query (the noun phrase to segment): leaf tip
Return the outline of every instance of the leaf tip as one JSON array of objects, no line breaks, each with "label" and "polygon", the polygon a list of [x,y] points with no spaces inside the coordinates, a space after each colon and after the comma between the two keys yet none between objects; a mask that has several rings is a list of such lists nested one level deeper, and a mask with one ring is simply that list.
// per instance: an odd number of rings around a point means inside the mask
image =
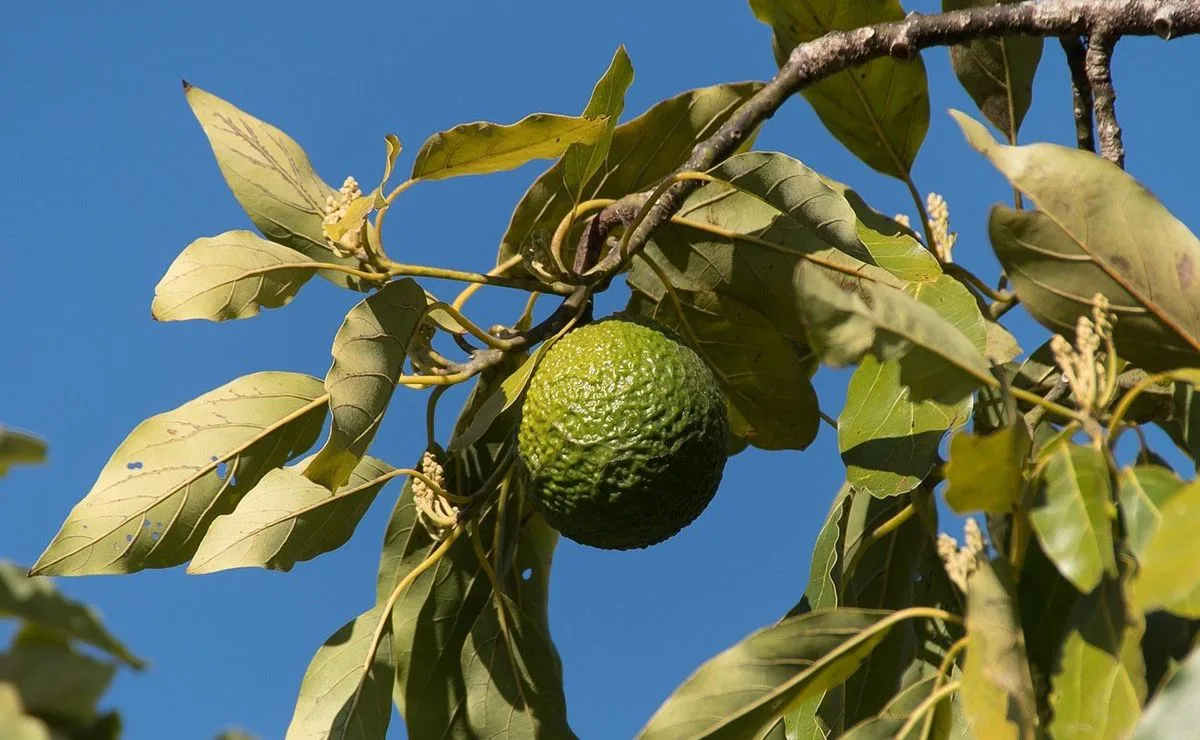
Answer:
[{"label": "leaf tip", "polygon": [[949,109],[948,112],[960,127],[969,145],[981,152],[985,152],[997,144],[984,125],[972,117],[956,109]]},{"label": "leaf tip", "polygon": [[185,79],[181,79],[182,88],[185,94],[186,94],[192,90],[194,86],[189,82]]}]

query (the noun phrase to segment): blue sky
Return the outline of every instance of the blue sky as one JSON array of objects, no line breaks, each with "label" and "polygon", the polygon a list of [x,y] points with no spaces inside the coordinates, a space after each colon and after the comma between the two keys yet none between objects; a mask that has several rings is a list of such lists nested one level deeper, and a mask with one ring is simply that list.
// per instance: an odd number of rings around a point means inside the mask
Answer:
[{"label": "blue sky", "polygon": [[[52,445],[49,467],[18,470],[0,483],[0,556],[32,563],[117,445],[136,423],[248,372],[275,368],[324,375],[332,336],[357,297],[314,279],[289,307],[242,322],[157,324],[148,313],[154,286],[176,254],[192,239],[250,225],[224,184],[178,86],[183,77],[287,131],[305,147],[325,179],[336,184],[348,173],[367,183],[380,172],[384,133],[395,132],[406,145],[405,165],[427,134],[474,119],[511,122],[533,111],[578,113],[618,44],[626,44],[637,73],[625,116],[685,89],[727,81],[769,78],[774,71],[768,32],[741,2],[611,0],[602,6],[530,0],[519,3],[418,3],[210,2],[198,5],[157,2],[85,3],[52,1],[20,4],[0,31],[0,165],[2,193],[0,296],[9,359],[0,370],[0,422],[39,431]],[[556,557],[551,600],[552,628],[563,658],[571,723],[583,738],[629,738],[682,679],[708,657],[783,614],[798,599],[808,574],[810,546],[843,476],[834,436],[827,428],[805,453],[746,453],[730,460],[721,492],[706,513],[684,533],[651,551],[613,554],[562,542]],[[283,574],[241,570],[194,578],[179,569],[62,581],[63,590],[97,605],[113,629],[153,664],[142,674],[122,673],[106,701],[124,712],[129,740],[204,738],[235,724],[270,738],[282,738],[301,676],[315,649],[336,628],[371,605],[380,542],[397,485],[384,490],[347,547]],[[1130,170],[1192,227],[1200,226],[1193,176],[1200,162],[1194,143],[1200,104],[1195,81],[1200,43],[1134,39],[1118,48],[1116,78]],[[511,209],[545,162],[512,173],[423,185],[408,192],[389,219],[392,255],[408,261],[480,270],[490,266]],[[992,277],[996,273],[984,232],[986,208],[1011,197],[1004,181],[967,147],[945,110],[975,110],[950,73],[947,53],[939,48],[925,54],[933,91],[933,122],[915,171],[919,187],[948,197],[961,261]],[[869,172],[831,138],[798,98],[770,121],[757,146],[786,151],[832,177],[851,184],[882,212],[912,211],[902,184]],[[1023,139],[1071,143],[1073,132],[1062,52],[1048,43]],[[422,396],[400,392],[373,450],[395,464],[408,464],[423,447]],[[493,290],[470,304],[480,316],[517,307],[521,296]],[[836,415],[846,374],[821,373],[823,407]],[[1030,348],[1043,336],[1020,318],[1011,323]],[[624,301],[619,288],[601,304],[610,309]],[[451,296],[455,286],[428,285]],[[910,9],[934,10],[925,0]]]}]

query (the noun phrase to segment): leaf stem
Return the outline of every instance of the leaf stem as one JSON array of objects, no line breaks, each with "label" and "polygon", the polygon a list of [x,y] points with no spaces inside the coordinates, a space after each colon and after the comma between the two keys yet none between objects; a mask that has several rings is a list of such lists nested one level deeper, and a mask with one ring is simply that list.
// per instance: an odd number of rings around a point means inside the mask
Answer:
[{"label": "leaf stem", "polygon": [[560,221],[553,235],[549,250],[561,275],[567,273],[568,269],[562,259],[561,251],[563,242],[576,218],[588,212],[602,209],[614,204],[617,200],[611,199],[591,199],[578,204],[565,216]]},{"label": "leaf stem", "polygon": [[902,526],[918,512],[917,501],[911,499],[908,504],[869,534],[865,539],[859,539],[857,548],[852,556],[843,568],[844,577],[851,575],[855,570],[868,549]]},{"label": "leaf stem", "polygon": [[372,637],[362,669],[365,673],[370,670],[382,639],[383,633],[391,621],[391,614],[404,590],[414,582],[417,578],[434,565],[445,555],[465,530],[461,524],[454,528],[446,539],[411,571],[393,588],[386,601],[377,627]]},{"label": "leaf stem", "polygon": [[1009,391],[1014,397],[1035,405],[1049,412],[1070,420],[1084,423],[1088,421],[1089,417],[1079,411],[1068,408],[1029,391],[1010,385]]},{"label": "leaf stem", "polygon": [[378,258],[382,261],[389,261],[383,249],[382,233],[385,214],[389,211],[392,204],[398,196],[420,180],[409,179],[396,186],[385,198],[385,206],[378,210],[375,221],[372,227],[373,242],[379,251]]},{"label": "leaf stem", "polygon": [[[521,264],[524,259],[522,255],[518,254],[499,264],[487,273],[488,276],[493,277],[503,276],[507,271]],[[456,298],[451,305],[457,310],[461,311],[466,302],[472,295],[483,287],[484,283],[472,283],[465,287]]]},{"label": "leaf stem", "polygon": [[461,326],[469,333],[491,348],[507,352],[512,346],[512,341],[495,336],[487,332],[470,320],[462,313],[450,305],[441,302],[437,302],[429,305],[427,313],[439,309],[445,311]]},{"label": "leaf stem", "polygon": [[380,263],[386,270],[386,277],[425,277],[517,289],[529,292],[550,293],[561,295],[569,295],[575,287],[561,283],[544,283],[533,279],[516,278],[436,267],[399,263],[381,257]]},{"label": "leaf stem", "polygon": [[[936,690],[915,708],[908,719],[894,737],[903,738],[915,727],[917,722],[928,715],[927,719],[932,720],[933,716],[931,711],[939,702],[950,694],[959,689],[961,685],[961,681],[953,681]],[[924,737],[927,730],[923,730],[922,735]]]},{"label": "leaf stem", "polygon": [[938,247],[934,240],[933,230],[925,204],[910,173],[905,171],[903,179],[917,209],[924,233],[926,248],[937,257],[939,262],[943,262],[942,258],[938,251]]}]

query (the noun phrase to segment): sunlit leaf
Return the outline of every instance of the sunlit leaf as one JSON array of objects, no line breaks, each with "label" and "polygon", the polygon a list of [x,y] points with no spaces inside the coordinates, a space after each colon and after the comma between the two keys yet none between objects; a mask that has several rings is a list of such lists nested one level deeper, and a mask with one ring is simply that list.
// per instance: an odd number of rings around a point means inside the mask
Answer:
[{"label": "sunlit leaf", "polygon": [[[950,54],[953,68],[960,82],[982,112],[1011,142],[1015,143],[1018,131],[1032,101],[1034,77],[1042,54],[1043,38],[1034,36],[1012,35],[977,40],[950,47]],[[1018,0],[942,0],[943,10],[948,11],[1014,3]]]},{"label": "sunlit leaf", "polygon": [[583,112],[583,117],[603,117],[607,119],[605,132],[594,142],[572,144],[563,156],[562,162],[564,186],[579,199],[583,187],[604,165],[619,118],[624,109],[626,92],[634,79],[634,71],[628,55],[623,45],[617,49],[607,70],[594,87],[591,97]]},{"label": "sunlit leaf", "polygon": [[997,515],[1010,512],[1017,502],[1025,484],[1023,469],[1031,449],[1031,441],[1026,424],[1018,423],[987,435],[981,435],[960,431],[951,438],[948,461],[945,472],[949,485],[945,495],[947,503],[958,513],[963,514],[979,511]]},{"label": "sunlit leaf", "polygon": [[0,427],[0,477],[4,476],[12,465],[20,465],[39,464],[45,461],[47,448],[46,443],[42,440],[30,434],[16,430]]},{"label": "sunlit leaf", "polygon": [[1125,531],[1126,542],[1135,556],[1140,558],[1150,540],[1159,527],[1161,520],[1161,508],[1170,498],[1183,489],[1184,483],[1171,470],[1162,467],[1147,465],[1122,468],[1118,477],[1118,495]]},{"label": "sunlit leaf", "polygon": [[797,702],[844,682],[899,621],[882,610],[839,609],[792,617],[758,631],[705,663],[673,692],[637,737],[641,740],[707,738],[712,740],[749,737],[770,728],[785,709]]},{"label": "sunlit leaf", "polygon": [[[928,129],[930,110],[928,84],[923,63],[919,56],[909,62],[886,57],[873,60],[827,77],[805,87],[803,94],[831,133],[859,158],[878,171],[903,179],[909,172]],[[831,31],[848,31],[864,26],[904,19],[904,10],[897,0],[810,0],[804,3],[794,3],[783,0],[751,0],[750,5],[756,17],[772,28],[775,59],[781,67],[797,45],[817,38]]]},{"label": "sunlit leaf", "polygon": [[1036,705],[1021,627],[1015,612],[1011,581],[1004,560],[991,564],[980,559],[978,568],[969,579],[967,617],[968,642],[961,689],[963,704],[977,740],[1033,740],[1036,720]]},{"label": "sunlit leaf", "polygon": [[1179,737],[1181,727],[1192,727],[1196,717],[1200,715],[1200,649],[1193,650],[1178,670],[1168,681],[1148,705],[1132,736],[1132,740],[1174,740]]},{"label": "sunlit leaf", "polygon": [[371,443],[387,409],[398,379],[402,373],[410,342],[420,323],[426,304],[426,294],[413,279],[406,278],[391,282],[359,303],[349,312],[334,339],[332,350],[333,362],[325,380],[333,422],[328,439],[304,473],[305,477],[333,491],[344,484]]},{"label": "sunlit leaf", "polygon": [[260,237],[248,231],[230,231],[215,237],[201,238],[191,243],[174,261],[156,287],[150,313],[159,321],[202,319],[214,321],[247,318],[257,315],[262,308],[278,308],[288,304],[299,290],[316,271],[316,263],[305,255]]},{"label": "sunlit leaf", "polygon": [[560,157],[572,143],[591,144],[604,137],[608,129],[607,117],[593,116],[574,117],[538,112],[508,126],[484,122],[463,124],[433,135],[423,144],[414,161],[412,179],[433,180],[459,176],[491,173],[514,169],[534,160]]},{"label": "sunlit leaf", "polygon": [[1137,723],[1147,691],[1140,641],[1145,627],[1140,615],[1128,614],[1121,582],[1106,577],[1096,589],[1078,602],[1071,619],[1071,629],[1062,646],[1059,666],[1051,680],[1050,701],[1054,716],[1048,729],[1054,740],[1124,740]]},{"label": "sunlit leaf", "polygon": [[943,317],[935,307],[918,301],[903,292],[878,283],[858,281],[847,291],[816,267],[806,264],[799,269],[798,291],[813,346],[827,364],[838,367],[856,363],[868,352],[881,361],[900,360],[901,383],[909,387],[913,400],[933,399],[948,403],[960,400],[977,386],[992,386],[996,383],[980,350],[971,339],[952,323],[954,316]]},{"label": "sunlit leaf", "polygon": [[384,485],[395,476],[394,468],[379,460],[365,455],[346,482],[335,493],[301,475],[312,458],[305,459],[293,466],[270,471],[239,503],[232,513],[217,517],[210,526],[188,568],[189,573],[209,573],[233,568],[256,567],[287,571],[297,563],[339,548],[351,538],[358,523]]},{"label": "sunlit leaf", "polygon": [[1159,509],[1160,521],[1158,527],[1143,546],[1138,573],[1133,588],[1133,600],[1145,611],[1162,608],[1176,615],[1200,619],[1200,571],[1194,565],[1200,561],[1200,538],[1196,534],[1200,525],[1200,482],[1194,481],[1184,486],[1162,504]]},{"label": "sunlit leaf", "polygon": [[44,717],[52,717],[59,722],[86,726],[96,719],[98,703],[116,673],[116,666],[96,659],[75,650],[58,636],[45,634],[36,629],[20,631],[6,653],[0,653],[0,683],[6,682],[18,687],[26,712]]},{"label": "sunlit leaf", "polygon": [[384,610],[380,604],[346,624],[331,636],[316,653],[303,678],[294,712],[286,734],[287,740],[376,740],[385,736],[391,715],[390,692],[394,678],[393,647],[386,621],[374,658],[368,659]]},{"label": "sunlit leaf", "polygon": [[982,125],[959,113],[954,114],[972,146],[981,152],[1038,207],[1038,211],[1017,211],[1001,206],[993,207],[989,228],[993,247],[1023,305],[1047,328],[1072,338],[1077,316],[1090,313],[1093,295],[1103,293],[1117,318],[1113,336],[1123,358],[1151,371],[1195,364],[1200,351],[1200,312],[1195,311],[1194,296],[1200,263],[1200,241],[1145,188],[1122,169],[1092,152],[1045,143],[1016,147],[997,144]]},{"label": "sunlit leaf", "polygon": [[1103,572],[1115,577],[1117,572],[1113,536],[1113,518],[1109,472],[1103,452],[1092,447],[1075,445],[1063,440],[1045,453],[1046,463],[1038,481],[1038,490],[1030,515],[1034,531],[1046,553],[1066,578],[1072,582],[1081,593],[1088,593],[1099,584]]},{"label": "sunlit leaf", "polygon": [[64,639],[84,642],[103,650],[134,668],[142,668],[145,664],[120,641],[108,631],[93,608],[69,598],[59,592],[50,578],[26,576],[23,569],[11,563],[0,561],[0,616],[17,618]]},{"label": "sunlit leaf", "polygon": [[[761,83],[748,82],[695,89],[658,103],[636,118],[618,126],[614,131],[608,155],[602,167],[576,192],[568,188],[563,177],[563,164],[555,164],[535,181],[517,206],[501,243],[498,263],[537,246],[547,246],[560,221],[574,208],[577,199],[618,198],[650,188],[686,161],[695,145],[709,136],[751,95],[761,87]],[[517,269],[509,273],[519,276],[523,270]],[[576,242],[568,238],[571,249]]]},{"label": "sunlit leaf", "polygon": [[232,511],[237,502],[268,472],[310,448],[320,432],[327,403],[321,381],[308,375],[285,372],[259,372],[236,379],[173,410],[148,418],[134,429],[113,454],[87,496],[74,507],[63,526],[32,569],[36,575],[72,575],[120,573],[179,565],[191,557],[214,517]]},{"label": "sunlit leaf", "polygon": [[808,377],[809,373],[791,346],[766,318],[735,300],[707,292],[676,291],[680,308],[670,298],[659,303],[654,318],[677,331],[706,361],[713,370],[723,390],[745,424],[745,428],[734,431],[760,449],[804,449],[815,439],[820,423],[818,401]]},{"label": "sunlit leaf", "polygon": [[[357,258],[335,256],[326,243],[322,229],[328,198],[337,196],[337,191],[324,182],[315,172],[306,153],[295,141],[277,128],[253,117],[224,100],[185,82],[184,89],[188,103],[208,138],[224,178],[235,196],[262,234],[273,241],[291,248],[317,261],[360,267]],[[343,273],[322,271],[323,276],[339,285],[362,288],[359,280]]]},{"label": "sunlit leaf", "polygon": [[[882,362],[871,356],[863,356],[850,381],[846,404],[839,418],[838,428],[839,448],[847,466],[849,482],[878,496],[893,495],[911,490],[930,472],[937,458],[939,445],[946,433],[964,424],[970,417],[972,398],[969,394],[943,402],[936,395],[919,399],[915,388],[909,385],[914,370],[926,370],[911,363],[940,361],[934,355],[923,357],[911,352],[898,360]],[[957,281],[944,274],[933,281],[910,283],[904,291],[918,300],[918,310],[934,309],[938,314],[946,332],[959,332],[979,353],[985,345],[984,321],[971,294]]]}]

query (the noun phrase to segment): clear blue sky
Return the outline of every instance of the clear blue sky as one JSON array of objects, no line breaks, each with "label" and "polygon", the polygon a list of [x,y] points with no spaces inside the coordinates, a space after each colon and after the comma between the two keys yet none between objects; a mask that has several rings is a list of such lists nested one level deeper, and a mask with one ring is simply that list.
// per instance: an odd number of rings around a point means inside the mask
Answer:
[{"label": "clear blue sky", "polygon": [[[509,123],[532,111],[579,112],[618,44],[625,43],[637,70],[626,116],[678,91],[719,82],[769,77],[774,70],[767,31],[741,2],[613,0],[601,5],[541,1],[452,3],[167,2],[47,2],[14,5],[0,33],[1,298],[7,359],[0,371],[0,421],[43,433],[52,446],[49,467],[19,470],[0,483],[0,556],[32,563],[122,438],[136,423],[246,373],[269,368],[324,374],[332,335],[357,297],[314,279],[291,306],[244,322],[155,324],[148,313],[154,286],[175,255],[192,239],[250,225],[222,181],[178,84],[182,77],[283,128],[305,146],[325,179],[336,184],[348,173],[367,183],[379,173],[383,134],[394,131],[406,144],[405,164],[427,135],[456,123],[483,119]],[[798,599],[808,574],[810,546],[843,475],[834,435],[826,429],[806,453],[747,453],[730,460],[720,494],[697,524],[647,553],[607,553],[563,542],[556,557],[551,596],[552,629],[563,657],[571,723],[583,738],[629,738],[673,688],[703,660],[784,613]],[[122,673],[106,702],[123,710],[129,740],[205,738],[234,723],[268,738],[282,738],[301,676],[316,647],[336,628],[371,605],[382,530],[398,487],[386,488],[347,547],[283,574],[244,570],[194,578],[179,569],[61,581],[66,592],[97,605],[113,629],[153,663],[143,674]],[[1131,169],[1183,220],[1200,228],[1193,174],[1200,166],[1195,140],[1200,43],[1191,38],[1164,44],[1156,39],[1123,41],[1117,53],[1117,81]],[[423,185],[409,192],[391,218],[392,252],[412,261],[470,269],[489,268],[511,209],[543,164],[509,174]],[[925,54],[933,88],[933,123],[915,172],[919,186],[948,196],[962,262],[994,276],[983,225],[987,206],[1010,197],[1003,180],[968,149],[944,110],[974,108],[951,76],[946,51]],[[769,122],[758,148],[784,150],[856,188],[884,212],[912,211],[902,185],[866,170],[828,135],[799,98]],[[1073,131],[1061,51],[1048,44],[1024,138],[1070,143]],[[400,392],[374,452],[396,464],[409,463],[422,448],[421,396]],[[824,408],[837,414],[846,375],[822,372]],[[471,304],[480,315],[516,304],[501,291]],[[1026,320],[1016,322],[1029,348],[1041,341]]]}]

